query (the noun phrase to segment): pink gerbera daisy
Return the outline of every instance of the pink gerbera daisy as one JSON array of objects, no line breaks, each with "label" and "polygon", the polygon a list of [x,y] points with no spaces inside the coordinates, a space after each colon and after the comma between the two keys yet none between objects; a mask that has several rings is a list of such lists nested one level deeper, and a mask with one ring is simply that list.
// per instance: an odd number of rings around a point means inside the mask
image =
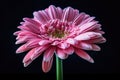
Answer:
[{"label": "pink gerbera daisy", "polygon": [[62,10],[60,7],[56,7],[52,5],[50,6],[44,10],[37,11],[33,13],[34,17],[35,18],[23,18],[24,22],[21,22],[21,25],[17,27],[21,30],[14,33],[17,37],[16,40],[17,38],[16,44],[25,43],[17,49],[16,53],[21,53],[27,51],[29,51],[25,57],[24,56],[23,62],[25,67],[27,66],[34,60],[42,54],[43,54],[42,69],[44,72],[48,72],[51,68],[53,61],[53,55],[55,54],[61,59],[65,59],[70,55],[74,53],[78,55],[80,57],[92,63],[94,63],[94,60],[83,50],[87,50],[100,51],[100,47],[95,43],[103,43],[107,40],[101,35],[105,33],[102,31],[101,30],[101,25],[98,23],[99,22],[94,20],[95,17],[91,17],[87,14],[83,12],[80,13],[77,9],[74,9],[70,7],[68,7]]}]

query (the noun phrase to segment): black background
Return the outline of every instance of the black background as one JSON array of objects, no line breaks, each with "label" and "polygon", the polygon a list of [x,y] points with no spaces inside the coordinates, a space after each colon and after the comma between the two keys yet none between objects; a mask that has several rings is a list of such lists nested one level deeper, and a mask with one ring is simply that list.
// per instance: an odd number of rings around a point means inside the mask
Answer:
[{"label": "black background", "polygon": [[[39,80],[47,79],[47,80],[52,78],[55,80],[55,59],[54,57],[54,62],[51,71],[47,73],[43,73],[41,68],[42,56],[35,60],[32,64],[25,68],[23,67],[22,60],[26,53],[19,54],[15,54],[16,49],[21,45],[15,45],[15,36],[13,36],[13,33],[18,30],[17,28],[24,17],[28,17],[32,18],[33,16],[32,12],[33,13],[34,11],[43,10],[49,6],[50,5],[60,6],[62,9],[69,6],[79,10],[80,12],[84,12],[90,15],[91,16],[95,16],[98,21],[102,24],[102,28],[105,33],[103,36],[106,37],[107,41],[105,44],[100,44],[100,45],[102,49],[100,52],[93,52],[88,51],[88,53],[92,56],[95,61],[94,65],[80,58],[74,54],[65,60],[63,61],[64,73],[64,77],[66,80],[70,78],[71,79],[76,79],[78,80],[82,78],[85,79],[94,79],[96,80],[95,76],[97,76],[100,78],[104,77],[102,76],[107,76],[107,79],[115,74],[119,74],[120,72],[120,59],[119,40],[120,42],[119,36],[120,38],[119,30],[120,24],[119,26],[120,21],[119,10],[120,12],[119,4],[114,0],[103,1],[101,0],[14,0],[3,0],[5,1],[1,1],[2,6],[1,13],[2,13],[1,17],[0,36],[0,73],[3,74],[8,75],[6,74],[11,74],[12,79],[16,73],[19,78],[21,78],[20,74],[24,76],[25,75],[26,75],[26,79],[33,76],[33,75],[38,77],[36,78],[39,78]],[[37,77],[32,78],[34,79]],[[30,74],[28,75],[25,74]],[[85,76],[87,77],[82,77]]]}]

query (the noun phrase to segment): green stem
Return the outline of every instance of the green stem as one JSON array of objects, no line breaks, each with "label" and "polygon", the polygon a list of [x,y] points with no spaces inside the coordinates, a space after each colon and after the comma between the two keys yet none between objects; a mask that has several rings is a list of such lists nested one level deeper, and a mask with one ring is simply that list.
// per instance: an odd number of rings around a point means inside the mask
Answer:
[{"label": "green stem", "polygon": [[63,80],[63,69],[62,60],[58,57],[56,55],[56,80]]}]

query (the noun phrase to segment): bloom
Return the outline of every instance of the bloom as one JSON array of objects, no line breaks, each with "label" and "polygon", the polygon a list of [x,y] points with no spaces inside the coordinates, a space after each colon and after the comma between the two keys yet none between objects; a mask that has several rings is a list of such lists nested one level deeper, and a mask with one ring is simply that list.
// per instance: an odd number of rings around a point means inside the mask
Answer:
[{"label": "bloom", "polygon": [[101,24],[100,26],[99,22],[94,20],[95,17],[91,17],[87,14],[83,12],[79,13],[79,11],[70,7],[68,7],[62,10],[60,7],[56,7],[52,5],[50,6],[44,10],[37,11],[33,13],[34,17],[35,18],[23,18],[24,22],[21,22],[21,25],[17,27],[21,30],[15,32],[15,33],[13,34],[17,36],[16,41],[17,39],[16,44],[19,44],[24,43],[23,45],[19,47],[16,51],[16,53],[21,53],[27,51],[28,51],[27,55],[24,57],[23,62],[25,67],[29,65],[29,64],[43,53],[42,69],[44,72],[48,72],[51,68],[53,61],[53,55],[56,54],[59,58],[64,59],[65,59],[70,55],[74,53],[78,55],[80,57],[92,63],[94,63],[94,60],[83,50],[87,50],[100,51],[100,47],[96,44],[99,43],[103,43],[107,40],[101,35],[105,33],[101,30]]}]

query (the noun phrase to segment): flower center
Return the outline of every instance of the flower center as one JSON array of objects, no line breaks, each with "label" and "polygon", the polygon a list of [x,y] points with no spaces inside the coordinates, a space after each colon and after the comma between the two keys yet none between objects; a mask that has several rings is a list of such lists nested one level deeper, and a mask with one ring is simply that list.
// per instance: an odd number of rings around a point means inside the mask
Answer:
[{"label": "flower center", "polygon": [[66,35],[65,34],[63,31],[59,30],[55,30],[55,31],[51,33],[52,37],[57,38],[62,38]]}]

